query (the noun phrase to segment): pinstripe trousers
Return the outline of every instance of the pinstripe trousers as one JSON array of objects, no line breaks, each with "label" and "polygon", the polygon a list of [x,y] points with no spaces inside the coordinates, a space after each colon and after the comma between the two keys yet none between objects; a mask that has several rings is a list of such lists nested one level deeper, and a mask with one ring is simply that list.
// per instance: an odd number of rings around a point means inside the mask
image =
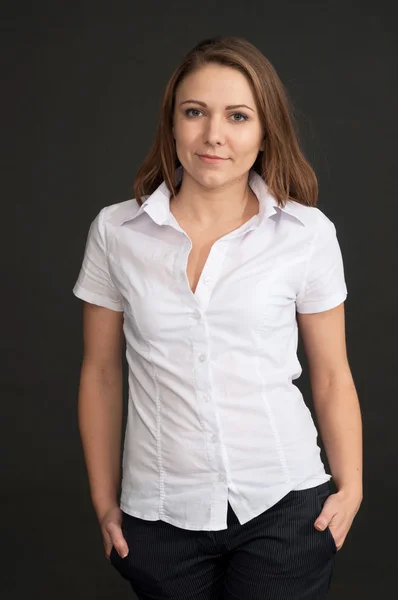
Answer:
[{"label": "pinstripe trousers", "polygon": [[319,531],[315,529],[314,523],[331,491],[330,484],[326,483],[303,490],[293,490],[273,506],[242,526],[228,502],[227,529],[215,531],[193,531],[180,528],[160,520],[148,521],[123,513],[122,530],[129,547],[129,553],[125,559],[121,558],[113,546],[110,556],[111,563],[123,578],[128,580],[138,600],[321,600],[325,598],[331,582],[333,563],[337,549],[330,530]]}]

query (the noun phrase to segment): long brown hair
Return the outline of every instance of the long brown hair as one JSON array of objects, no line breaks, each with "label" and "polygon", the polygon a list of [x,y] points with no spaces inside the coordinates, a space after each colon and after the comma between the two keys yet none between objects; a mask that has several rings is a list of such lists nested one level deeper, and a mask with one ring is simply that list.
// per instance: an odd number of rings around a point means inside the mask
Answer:
[{"label": "long brown hair", "polygon": [[315,173],[304,156],[299,146],[290,100],[284,86],[271,63],[259,50],[244,38],[232,36],[222,36],[203,40],[190,50],[173,73],[165,88],[162,100],[156,134],[152,146],[137,172],[133,187],[135,200],[141,205],[143,201],[142,197],[151,194],[164,180],[174,197],[179,190],[174,181],[174,173],[180,162],[177,157],[172,129],[176,89],[187,75],[209,63],[213,63],[234,68],[246,75],[255,97],[265,133],[264,151],[260,151],[252,167],[264,180],[280,206],[284,207],[286,200],[291,199],[306,206],[316,206],[318,199],[318,183]]}]

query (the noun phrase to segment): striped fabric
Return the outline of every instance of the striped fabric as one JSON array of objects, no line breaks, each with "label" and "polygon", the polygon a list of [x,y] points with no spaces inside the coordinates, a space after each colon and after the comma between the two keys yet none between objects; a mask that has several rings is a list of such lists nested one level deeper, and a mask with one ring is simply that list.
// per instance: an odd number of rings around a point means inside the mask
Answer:
[{"label": "striped fabric", "polygon": [[302,490],[293,490],[272,507],[243,525],[240,524],[231,506],[228,504],[227,529],[212,531],[196,531],[183,529],[160,520],[151,521],[142,519],[123,513],[122,531],[129,547],[129,555],[123,560],[113,547],[110,558],[112,564],[123,577],[128,580],[138,600],[320,600],[325,598],[330,585],[334,558],[337,551],[332,533],[328,528],[321,532],[315,529],[314,523],[331,491],[329,481],[320,485]]}]

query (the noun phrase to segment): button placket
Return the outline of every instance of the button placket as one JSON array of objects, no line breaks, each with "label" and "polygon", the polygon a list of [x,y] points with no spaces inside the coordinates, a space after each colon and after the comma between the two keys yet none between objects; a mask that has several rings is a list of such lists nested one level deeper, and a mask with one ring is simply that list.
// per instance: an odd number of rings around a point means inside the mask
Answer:
[{"label": "button placket", "polygon": [[[225,473],[225,463],[220,436],[217,432],[218,428],[215,403],[210,401],[213,396],[211,372],[210,347],[210,337],[206,315],[206,311],[211,295],[213,286],[222,270],[228,244],[215,242],[210,252],[194,295],[198,305],[191,308],[192,322],[195,318],[196,323],[192,328],[190,333],[194,354],[195,386],[198,404],[201,412],[202,424],[206,436],[208,457],[214,473]],[[219,494],[225,487],[226,478],[218,482]]]},{"label": "button placket", "polygon": [[217,429],[217,423],[214,405],[210,403],[211,395],[211,387],[210,366],[208,350],[208,341],[206,333],[206,327],[204,323],[204,327],[196,329],[198,335],[195,335],[196,353],[195,382],[198,402],[200,402],[203,408],[202,413],[202,423],[204,430],[208,432],[206,436],[208,444],[208,449],[210,460],[215,471],[223,471],[225,468],[220,443],[220,439],[218,434],[214,433]]},{"label": "button placket", "polygon": [[217,240],[211,248],[204,267],[196,290],[195,295],[203,310],[207,308],[213,288],[213,287],[221,271],[228,246],[228,244],[221,240]]}]

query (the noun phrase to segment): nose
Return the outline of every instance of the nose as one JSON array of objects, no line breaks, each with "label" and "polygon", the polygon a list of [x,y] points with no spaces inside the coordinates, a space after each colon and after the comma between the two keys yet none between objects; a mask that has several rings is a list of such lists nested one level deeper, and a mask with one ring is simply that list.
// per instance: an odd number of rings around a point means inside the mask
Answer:
[{"label": "nose", "polygon": [[225,143],[225,135],[222,123],[222,119],[216,116],[208,118],[205,130],[205,143],[211,146],[224,145]]}]

